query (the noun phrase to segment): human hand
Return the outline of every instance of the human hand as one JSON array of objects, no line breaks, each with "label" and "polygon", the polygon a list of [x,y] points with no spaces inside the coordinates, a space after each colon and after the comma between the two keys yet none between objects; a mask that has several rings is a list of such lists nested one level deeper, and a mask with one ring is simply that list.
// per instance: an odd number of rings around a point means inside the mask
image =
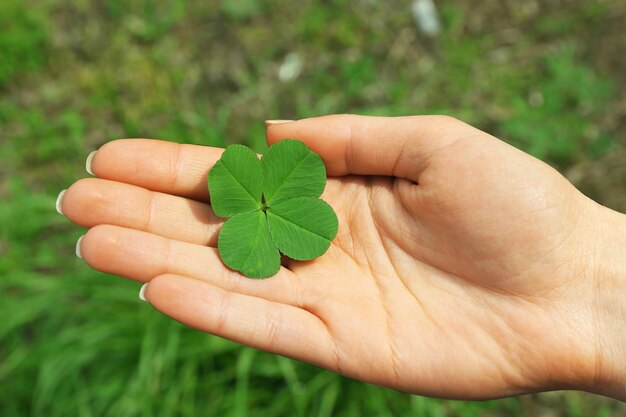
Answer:
[{"label": "human hand", "polygon": [[330,177],[323,198],[337,211],[340,232],[325,255],[307,263],[286,260],[276,277],[254,281],[224,267],[215,245],[222,221],[211,212],[206,184],[207,172],[224,150],[149,140],[119,140],[106,144],[96,154],[91,166],[97,178],[79,180],[61,197],[60,208],[74,223],[91,228],[77,246],[83,259],[95,269],[149,283],[145,296],[154,307],[182,323],[241,343],[312,363],[354,378],[417,394],[456,398],[490,398],[551,389],[577,388],[624,399],[626,338],[623,323],[626,307],[621,295],[626,287],[626,229],[624,216],[601,207],[579,193],[567,180],[547,165],[485,133],[449,117],[435,116],[381,118],[341,115],[269,125],[268,143],[288,138],[299,139],[323,157]]}]

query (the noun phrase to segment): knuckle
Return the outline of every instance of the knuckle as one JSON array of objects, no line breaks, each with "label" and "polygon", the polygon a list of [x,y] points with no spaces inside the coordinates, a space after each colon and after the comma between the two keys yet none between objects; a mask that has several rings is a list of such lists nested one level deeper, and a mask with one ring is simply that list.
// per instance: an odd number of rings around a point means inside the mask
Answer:
[{"label": "knuckle", "polygon": [[177,189],[180,183],[180,177],[179,172],[181,172],[182,163],[183,157],[183,148],[182,144],[174,147],[174,152],[170,153],[167,161],[166,168],[166,176],[169,180],[169,186],[173,189]]},{"label": "knuckle", "polygon": [[147,231],[154,229],[155,217],[155,212],[157,212],[157,203],[155,200],[155,194],[150,192],[146,192],[143,196],[140,207],[139,213],[141,213],[140,219],[141,217],[143,220],[143,225],[142,230]]},{"label": "knuckle", "polygon": [[219,335],[224,333],[225,330],[227,330],[228,323],[229,313],[231,302],[231,298],[228,292],[226,292],[220,297],[220,301],[217,307],[216,313],[216,317],[214,327],[214,333]]},{"label": "knuckle", "polygon": [[279,342],[281,318],[277,313],[273,313],[268,309],[265,322],[266,328],[265,335],[267,344],[270,346],[276,346]]}]

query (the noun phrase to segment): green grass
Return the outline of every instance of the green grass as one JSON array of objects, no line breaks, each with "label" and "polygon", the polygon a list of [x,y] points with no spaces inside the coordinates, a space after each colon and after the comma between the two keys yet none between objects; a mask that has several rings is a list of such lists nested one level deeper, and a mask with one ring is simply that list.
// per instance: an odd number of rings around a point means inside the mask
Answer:
[{"label": "green grass", "polygon": [[[512,1],[505,7],[446,1],[439,4],[445,31],[435,40],[424,39],[415,29],[406,2],[396,1],[188,1],[184,0],[87,2],[76,0],[17,0],[0,2],[0,354],[0,416],[273,416],[500,416],[525,415],[622,416],[625,408],[612,401],[575,393],[542,395],[485,402],[453,402],[412,396],[352,381],[307,365],[246,348],[188,329],[162,316],[137,299],[138,284],[95,272],[74,256],[74,243],[83,232],[53,211],[57,193],[85,174],[83,166],[87,153],[112,138],[141,136],[217,146],[238,142],[260,149],[264,146],[263,119],[300,117],[337,112],[395,115],[447,112],[471,122],[562,169],[601,156],[617,144],[615,126],[607,121],[616,102],[614,80],[595,66],[603,61],[588,36],[611,24],[611,1],[573,2],[564,7],[544,7],[532,13]],[[280,82],[277,70],[289,52],[296,52],[303,63],[301,74],[292,81]]]}]

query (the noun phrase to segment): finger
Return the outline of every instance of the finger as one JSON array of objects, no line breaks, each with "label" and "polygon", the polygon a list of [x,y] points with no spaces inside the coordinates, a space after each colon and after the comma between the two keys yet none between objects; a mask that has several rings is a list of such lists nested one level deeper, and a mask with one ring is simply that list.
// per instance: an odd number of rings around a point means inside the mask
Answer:
[{"label": "finger", "polygon": [[228,291],[210,284],[179,275],[162,275],[153,279],[146,288],[145,297],[157,310],[188,326],[240,343],[324,367],[331,367],[332,357],[332,341],[324,323],[317,317],[307,311],[291,306],[251,296]]},{"label": "finger", "polygon": [[70,220],[79,225],[87,228],[102,224],[109,224],[141,230],[169,238],[202,245],[216,246],[218,233],[224,220],[215,215],[208,204],[185,198],[148,190],[140,187],[114,181],[90,178],[86,178],[76,182],[66,191],[61,202],[62,211]]},{"label": "finger", "polygon": [[301,280],[297,279],[291,271],[282,267],[277,274],[270,278],[262,280],[256,280],[244,277],[240,274],[224,266],[216,249],[168,239],[145,232],[109,225],[100,225],[89,230],[79,243],[79,252],[84,261],[96,270],[142,282],[146,282],[158,275],[169,273],[184,275],[207,282],[227,290],[260,297],[297,306],[303,306],[306,291]]},{"label": "finger", "polygon": [[267,130],[267,138],[270,145],[278,141],[289,138],[301,140],[323,158],[329,175],[339,176],[348,174],[381,175],[394,176],[415,181],[428,164],[429,158],[439,150],[448,146],[456,140],[476,134],[481,131],[450,117],[444,116],[376,117],[352,115],[331,115],[285,123],[269,124]]},{"label": "finger", "polygon": [[208,201],[207,177],[208,171],[221,156],[223,149],[219,148],[175,143],[166,141],[146,139],[121,139],[112,141],[102,146],[96,153],[91,162],[91,170],[97,177],[136,185],[151,190],[185,197],[202,201]]}]

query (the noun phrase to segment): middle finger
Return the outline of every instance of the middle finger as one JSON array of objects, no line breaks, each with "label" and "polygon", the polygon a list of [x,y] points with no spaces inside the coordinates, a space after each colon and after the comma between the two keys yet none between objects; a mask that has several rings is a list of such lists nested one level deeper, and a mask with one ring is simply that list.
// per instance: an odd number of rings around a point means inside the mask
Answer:
[{"label": "middle finger", "polygon": [[202,245],[216,246],[218,233],[224,220],[215,215],[208,204],[185,198],[152,191],[134,185],[94,178],[85,178],[74,183],[65,193],[60,204],[62,212],[73,222],[81,226],[89,228],[102,224],[109,224],[148,232],[171,239]]}]

